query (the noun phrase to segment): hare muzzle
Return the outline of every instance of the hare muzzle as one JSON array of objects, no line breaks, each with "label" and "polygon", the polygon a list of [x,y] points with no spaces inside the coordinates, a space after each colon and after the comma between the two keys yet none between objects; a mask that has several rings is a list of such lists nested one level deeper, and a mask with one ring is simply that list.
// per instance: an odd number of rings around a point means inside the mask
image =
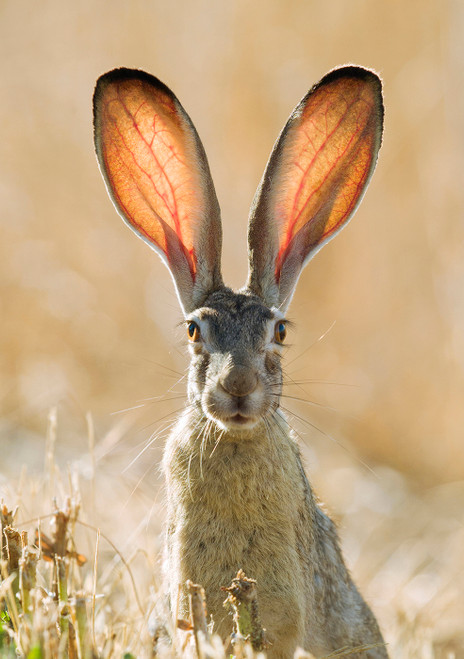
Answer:
[{"label": "hare muzzle", "polygon": [[259,417],[256,412],[261,410],[263,401],[263,397],[257,373],[251,368],[243,365],[236,365],[225,369],[218,382],[216,389],[216,398],[222,400],[223,410],[227,417],[220,419],[222,427],[233,427],[237,426],[248,427],[254,426]]},{"label": "hare muzzle", "polygon": [[262,379],[255,367],[242,364],[235,364],[232,359],[226,357],[224,365],[220,368],[217,377],[212,373],[208,374],[202,398],[202,407],[206,415],[213,420],[223,429],[246,429],[254,427],[268,411],[269,402]]}]

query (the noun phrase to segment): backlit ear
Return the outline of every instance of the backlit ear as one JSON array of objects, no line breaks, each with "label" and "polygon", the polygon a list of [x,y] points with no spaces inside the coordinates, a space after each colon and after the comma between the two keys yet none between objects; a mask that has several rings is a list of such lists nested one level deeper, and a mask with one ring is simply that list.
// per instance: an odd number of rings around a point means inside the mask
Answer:
[{"label": "backlit ear", "polygon": [[348,222],[359,204],[375,167],[383,130],[383,109],[381,83],[376,73],[359,67],[349,66],[333,70],[311,89],[294,110],[275,145],[252,206],[249,225],[249,271],[248,288],[261,297],[269,304],[285,309],[289,304],[301,270],[310,258]]},{"label": "backlit ear", "polygon": [[220,270],[221,232],[220,212],[203,146],[190,119],[173,93],[160,81],[144,72],[126,69],[118,69],[101,76],[97,82],[93,100],[95,146],[100,168],[110,196],[118,212],[126,223],[161,256],[171,272],[183,310],[187,313],[200,305],[209,293],[223,285]]}]

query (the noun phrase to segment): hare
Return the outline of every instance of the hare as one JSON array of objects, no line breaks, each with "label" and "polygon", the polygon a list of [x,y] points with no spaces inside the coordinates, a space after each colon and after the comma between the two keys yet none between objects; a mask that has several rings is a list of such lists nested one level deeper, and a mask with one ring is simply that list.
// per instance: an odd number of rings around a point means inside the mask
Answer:
[{"label": "hare", "polygon": [[249,222],[249,272],[246,286],[237,293],[224,285],[219,267],[222,241],[220,211],[203,146],[192,123],[175,95],[160,80],[138,70],[116,69],[99,78],[93,99],[96,154],[110,197],[123,220],[162,257],[172,276],[184,317],[191,356],[187,406],[167,440],[163,462],[167,491],[167,518],[165,568],[172,608],[187,615],[186,593],[178,594],[188,578],[204,586],[215,630],[227,639],[233,622],[224,609],[221,586],[230,583],[240,567],[258,582],[260,614],[269,639],[268,657],[287,659],[301,646],[319,658],[343,647],[376,646],[350,656],[373,658],[388,657],[376,619],[358,591],[344,563],[334,522],[320,509],[304,470],[297,443],[279,406],[282,383],[281,354],[286,334],[286,313],[302,268],[315,253],[349,221],[362,197],[374,169],[382,137],[383,111],[381,83],[375,72],[350,65],[333,70],[312,87],[292,113],[276,143],[253,202]]}]

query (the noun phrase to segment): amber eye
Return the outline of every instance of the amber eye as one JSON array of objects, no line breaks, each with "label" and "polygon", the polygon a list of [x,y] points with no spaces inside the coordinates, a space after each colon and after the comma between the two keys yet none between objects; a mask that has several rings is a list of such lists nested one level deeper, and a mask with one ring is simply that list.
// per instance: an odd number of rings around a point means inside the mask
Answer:
[{"label": "amber eye", "polygon": [[198,342],[200,338],[200,330],[198,326],[194,321],[190,321],[187,326],[187,330],[189,341],[194,342]]},{"label": "amber eye", "polygon": [[285,322],[281,321],[280,321],[276,323],[274,333],[274,338],[277,343],[281,344],[284,342],[286,335],[286,327]]}]

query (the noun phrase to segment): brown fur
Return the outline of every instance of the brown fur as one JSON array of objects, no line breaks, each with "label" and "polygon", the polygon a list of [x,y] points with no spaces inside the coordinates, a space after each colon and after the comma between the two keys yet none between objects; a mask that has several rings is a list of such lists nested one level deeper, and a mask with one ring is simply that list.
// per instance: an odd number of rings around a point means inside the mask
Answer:
[{"label": "brown fur", "polygon": [[[189,405],[168,438],[163,463],[167,489],[168,510],[165,569],[172,610],[176,610],[178,590],[189,579],[204,586],[216,629],[225,639],[232,631],[232,619],[224,612],[222,586],[228,585],[240,567],[258,583],[260,613],[272,644],[267,654],[274,659],[290,659],[298,645],[320,657],[341,648],[384,643],[375,618],[357,590],[345,566],[334,524],[319,508],[303,468],[298,446],[279,407],[282,384],[281,351],[285,312],[304,264],[348,222],[361,198],[375,166],[382,133],[383,110],[380,79],[372,71],[350,65],[331,72],[309,91],[290,117],[275,146],[252,206],[249,225],[249,276],[246,290],[236,293],[224,287],[220,273],[221,228],[218,205],[203,147],[192,123],[179,101],[163,83],[143,72],[121,69],[105,74],[97,83],[94,98],[96,152],[104,178],[117,210],[130,227],[160,254],[172,274],[189,333],[192,359],[189,375]],[[387,657],[383,646],[361,654],[368,659]],[[180,615],[188,614],[185,589],[180,598]]]},{"label": "brown fur", "polygon": [[[209,299],[199,316],[219,318],[217,341],[211,326],[209,337],[211,352],[195,355],[190,378],[190,405],[168,438],[163,463],[167,486],[168,518],[166,556],[166,574],[170,585],[172,602],[176,602],[179,585],[191,578],[205,587],[209,611],[213,616],[216,630],[225,637],[232,631],[232,621],[222,606],[224,596],[219,586],[227,585],[240,568],[258,581],[260,613],[272,644],[268,652],[270,657],[291,657],[298,645],[320,657],[341,647],[383,642],[374,617],[358,592],[344,564],[334,523],[319,509],[304,471],[298,446],[281,412],[275,406],[256,427],[244,430],[220,430],[203,412],[201,402],[210,389],[216,389],[223,373],[224,364],[237,356],[230,344],[240,347],[240,359],[259,369],[259,377],[268,389],[280,384],[281,372],[270,373],[266,366],[264,331],[270,321],[268,310],[254,297],[225,290]],[[361,656],[366,657],[387,657],[385,650],[381,648]],[[187,615],[187,599],[184,591],[180,603],[181,614]],[[220,342],[228,344],[228,350],[218,352]],[[256,363],[257,353],[261,355],[261,363]]]}]

